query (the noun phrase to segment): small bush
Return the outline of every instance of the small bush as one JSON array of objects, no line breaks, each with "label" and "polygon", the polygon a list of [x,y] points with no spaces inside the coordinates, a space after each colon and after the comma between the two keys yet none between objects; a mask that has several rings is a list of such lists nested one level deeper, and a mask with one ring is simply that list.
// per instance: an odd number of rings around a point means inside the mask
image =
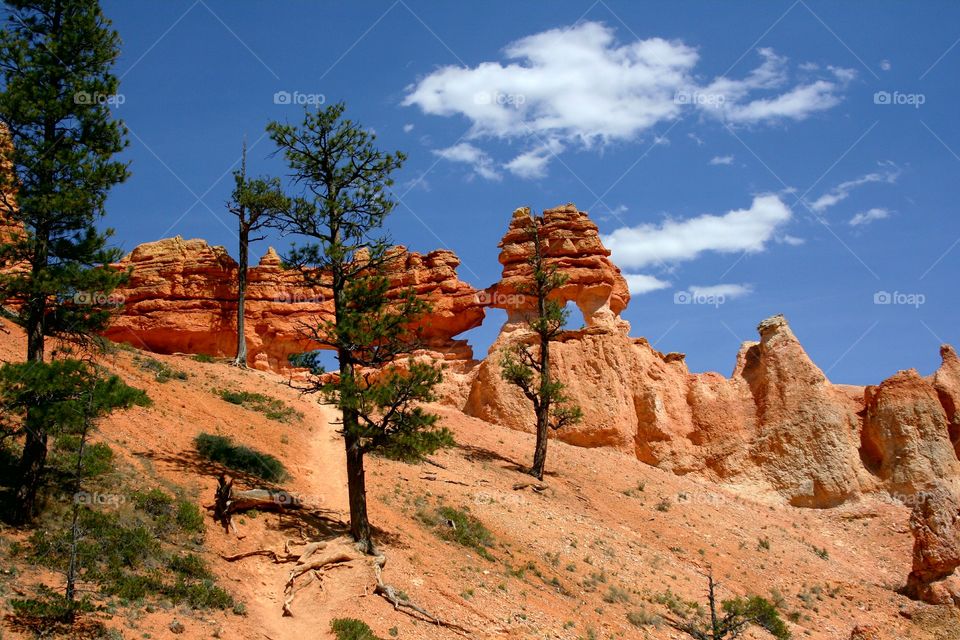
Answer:
[{"label": "small bush", "polygon": [[198,353],[193,355],[191,359],[197,362],[206,363],[213,363],[217,361],[214,357],[207,354],[202,354]]},{"label": "small bush", "polygon": [[135,492],[131,495],[137,508],[155,518],[169,516],[172,514],[173,498],[157,487],[144,492]]},{"label": "small bush", "polygon": [[829,560],[829,551],[825,548],[819,548],[814,545],[812,548],[813,552],[819,557],[824,560]]},{"label": "small bush", "polygon": [[186,577],[201,579],[212,579],[213,577],[202,558],[191,553],[181,556],[179,555],[171,556],[166,566],[171,570]]},{"label": "small bush", "polygon": [[303,414],[287,405],[280,400],[262,394],[242,391],[218,390],[214,392],[225,401],[263,414],[269,419],[287,423],[302,420]]},{"label": "small bush", "polygon": [[331,621],[331,629],[338,640],[382,640],[376,636],[367,624],[360,620],[351,618],[339,618]]},{"label": "small bush", "polygon": [[286,470],[280,461],[273,456],[241,445],[235,445],[230,438],[202,433],[196,437],[194,442],[198,452],[203,458],[220,463],[233,470],[250,474],[271,482],[278,482],[288,477]]},{"label": "small bush", "polygon": [[164,363],[152,358],[140,356],[134,356],[134,362],[140,369],[154,374],[155,380],[159,383],[165,383],[171,379],[184,380],[188,380],[188,373],[175,369]]},{"label": "small bush", "polygon": [[184,500],[180,500],[177,505],[176,521],[178,526],[183,530],[190,533],[201,533],[205,530],[204,521],[204,517],[199,508],[191,502]]},{"label": "small bush", "polygon": [[494,543],[493,536],[481,521],[464,510],[460,510],[447,506],[441,506],[432,512],[420,511],[416,515],[421,521],[434,529],[440,537],[451,541],[474,550],[483,558],[493,561],[493,557],[488,550]]},{"label": "small bush", "polygon": [[607,591],[603,596],[603,601],[611,604],[618,603],[629,603],[631,599],[629,593],[625,590],[614,585],[610,585]]}]

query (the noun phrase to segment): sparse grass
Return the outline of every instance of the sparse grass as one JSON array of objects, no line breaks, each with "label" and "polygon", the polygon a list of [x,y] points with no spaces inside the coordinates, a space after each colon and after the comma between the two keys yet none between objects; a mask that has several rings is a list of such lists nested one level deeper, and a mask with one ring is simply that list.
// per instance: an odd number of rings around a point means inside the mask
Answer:
[{"label": "sparse grass", "polygon": [[227,437],[201,433],[195,438],[194,443],[198,452],[203,458],[220,463],[233,470],[250,474],[271,482],[278,482],[288,477],[286,470],[281,462],[272,455],[260,452],[245,446],[234,444],[232,440]]},{"label": "sparse grass", "polygon": [[645,608],[641,607],[639,610],[631,611],[626,614],[627,619],[633,626],[640,627],[652,626],[659,629],[663,623],[663,619],[658,615],[647,612]]},{"label": "sparse grass", "polygon": [[671,509],[672,504],[668,498],[664,497],[659,501],[655,507],[657,511],[663,512],[667,512]]},{"label": "sparse grass", "polygon": [[769,538],[758,538],[757,550],[762,550],[769,551],[771,547]]},{"label": "sparse grass", "polygon": [[641,481],[637,483],[636,487],[626,489],[622,492],[625,496],[632,497],[639,497],[639,494],[645,492],[645,483]]},{"label": "sparse grass", "polygon": [[217,361],[214,357],[207,354],[197,353],[199,354],[195,354],[190,358],[194,361],[204,363],[213,363]]},{"label": "sparse grass", "polygon": [[632,600],[629,592],[615,585],[610,585],[603,596],[603,601],[611,604],[620,603],[628,603]]},{"label": "sparse grass", "polygon": [[262,394],[244,391],[234,391],[223,389],[214,392],[226,402],[254,411],[264,414],[268,419],[286,423],[303,420],[303,414],[289,406],[280,400]]},{"label": "sparse grass", "polygon": [[824,560],[829,560],[829,551],[825,548],[819,548],[812,544],[812,549],[815,554],[819,557]]},{"label": "sparse grass", "polygon": [[134,357],[133,361],[140,369],[154,374],[155,381],[162,384],[174,379],[183,381],[188,379],[188,373],[173,368],[162,362],[153,358],[138,355]]},{"label": "sparse grass", "polygon": [[372,630],[367,624],[360,620],[352,618],[339,618],[331,621],[331,630],[335,635],[337,640],[382,640],[374,634]]}]

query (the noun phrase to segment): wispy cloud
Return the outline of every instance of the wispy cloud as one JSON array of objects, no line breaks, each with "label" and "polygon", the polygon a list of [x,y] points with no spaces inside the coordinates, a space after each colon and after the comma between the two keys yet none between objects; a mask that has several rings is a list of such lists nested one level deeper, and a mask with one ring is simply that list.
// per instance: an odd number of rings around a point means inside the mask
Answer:
[{"label": "wispy cloud", "polygon": [[734,156],[730,155],[726,155],[724,156],[716,156],[710,159],[709,164],[712,165],[731,165],[734,160]]},{"label": "wispy cloud", "polygon": [[494,160],[484,151],[469,143],[459,143],[450,147],[432,151],[437,155],[446,160],[470,165],[474,174],[489,180],[501,180],[501,175],[495,168]]},{"label": "wispy cloud", "polygon": [[888,161],[880,163],[880,170],[866,174],[858,178],[843,182],[807,205],[815,212],[821,213],[848,198],[851,192],[857,188],[867,184],[876,183],[895,183],[900,175],[900,170],[894,163]]},{"label": "wispy cloud", "polygon": [[625,274],[623,276],[627,283],[630,294],[635,296],[670,287],[672,283],[660,279],[654,276],[643,274]]},{"label": "wispy cloud", "polygon": [[885,219],[890,216],[889,210],[882,208],[871,208],[869,210],[855,214],[849,221],[849,225],[854,226],[859,226],[869,224],[875,221]]}]

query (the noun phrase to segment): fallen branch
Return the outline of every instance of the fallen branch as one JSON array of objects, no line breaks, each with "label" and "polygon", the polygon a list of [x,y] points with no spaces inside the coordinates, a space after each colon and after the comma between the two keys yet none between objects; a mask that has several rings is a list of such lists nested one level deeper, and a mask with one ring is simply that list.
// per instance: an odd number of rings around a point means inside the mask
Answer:
[{"label": "fallen branch", "polygon": [[535,491],[539,493],[545,491],[549,488],[547,485],[540,483],[521,482],[513,485],[513,490],[522,490],[528,487]]},{"label": "fallen branch", "polygon": [[227,533],[232,529],[236,534],[236,528],[232,522],[232,514],[256,509],[260,511],[284,513],[288,510],[297,510],[303,507],[302,501],[294,495],[287,492],[267,489],[256,489],[241,491],[233,491],[233,478],[220,473],[213,506],[208,504],[206,508],[213,511],[214,520],[221,523]]}]

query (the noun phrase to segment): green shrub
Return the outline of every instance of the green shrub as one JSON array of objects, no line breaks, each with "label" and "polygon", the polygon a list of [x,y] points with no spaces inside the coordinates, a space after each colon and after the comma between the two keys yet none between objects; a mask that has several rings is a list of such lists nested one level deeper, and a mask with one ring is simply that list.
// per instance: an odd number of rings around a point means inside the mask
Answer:
[{"label": "green shrub", "polygon": [[303,414],[282,402],[281,400],[261,394],[244,391],[219,390],[215,391],[224,401],[264,414],[269,419],[287,423],[303,419]]},{"label": "green shrub", "polygon": [[194,503],[185,500],[181,500],[177,502],[176,524],[183,530],[190,533],[201,533],[205,530],[204,521],[204,517],[201,511]]},{"label": "green shrub", "polygon": [[331,621],[331,629],[338,640],[382,640],[376,636],[367,624],[360,620],[351,618],[339,618]]},{"label": "green shrub", "polygon": [[185,555],[174,555],[170,557],[167,563],[167,567],[171,570],[186,577],[202,579],[212,579],[213,575],[207,567],[205,561],[195,554],[189,553]]},{"label": "green shrub", "polygon": [[432,512],[419,512],[418,517],[421,521],[430,526],[443,538],[474,550],[482,557],[488,560],[495,560],[487,549],[493,546],[494,541],[491,532],[485,527],[481,521],[464,510],[460,510],[447,506],[441,506]]},{"label": "green shrub", "polygon": [[194,442],[198,452],[203,458],[220,463],[233,470],[251,474],[267,481],[278,482],[288,477],[286,470],[280,461],[273,456],[241,445],[235,445],[229,437],[201,433],[195,438]]},{"label": "green shrub", "polygon": [[171,379],[184,380],[188,379],[188,373],[173,368],[162,362],[152,358],[141,356],[134,356],[134,362],[140,369],[154,374],[155,380],[160,383],[165,383]]},{"label": "green shrub", "polygon": [[[73,475],[76,471],[80,441],[79,435],[59,435],[51,448],[48,464],[50,468],[62,473]],[[114,470],[114,453],[107,443],[93,443],[87,442],[84,446],[82,466],[82,475],[85,479],[103,475]]]},{"label": "green shrub", "polygon": [[659,629],[663,623],[663,619],[658,615],[649,613],[643,608],[635,611],[631,611],[626,614],[628,622],[637,627],[653,626]]},{"label": "green shrub", "polygon": [[172,515],[173,498],[159,488],[154,488],[144,492],[133,492],[132,498],[137,508],[155,518]]},{"label": "green shrub", "polygon": [[193,355],[191,359],[197,362],[206,363],[213,363],[217,361],[214,357],[207,354],[202,354],[198,353]]}]

